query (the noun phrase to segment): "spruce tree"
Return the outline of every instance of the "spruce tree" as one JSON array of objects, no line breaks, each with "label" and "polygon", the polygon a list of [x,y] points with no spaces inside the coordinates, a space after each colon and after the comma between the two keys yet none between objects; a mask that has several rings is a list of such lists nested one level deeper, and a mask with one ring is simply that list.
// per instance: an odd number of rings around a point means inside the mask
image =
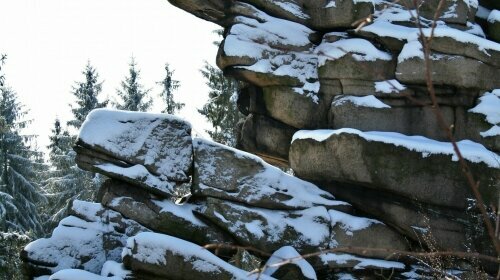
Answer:
[{"label": "spruce tree", "polygon": [[23,119],[27,113],[17,99],[16,93],[5,85],[0,88],[0,192],[3,198],[2,209],[2,219],[0,223],[0,231],[18,231],[24,233],[30,231],[36,235],[43,233],[42,223],[37,208],[37,204],[45,201],[45,197],[41,193],[41,188],[38,182],[40,179],[40,174],[44,169],[45,165],[41,161],[41,154],[32,148],[29,142],[33,140],[32,136],[23,135],[21,132],[30,122]]},{"label": "spruce tree", "polygon": [[102,108],[107,106],[108,101],[99,102],[98,97],[102,90],[102,82],[98,81],[99,76],[95,69],[91,65],[89,61],[82,73],[86,79],[82,82],[76,82],[76,84],[73,88],[72,94],[76,97],[76,107],[71,106],[74,119],[69,121],[68,125],[72,126],[77,129],[79,129],[84,121],[87,115],[93,110],[97,108]]},{"label": "spruce tree", "polygon": [[47,147],[49,151],[49,157],[51,168],[48,173],[44,184],[44,188],[48,197],[48,203],[46,209],[46,213],[49,221],[46,225],[47,231],[56,225],[65,216],[68,203],[76,199],[87,200],[93,200],[94,194],[98,185],[97,177],[92,173],[80,169],[76,166],[75,159],[76,154],[72,148],[76,137],[70,135],[68,131],[63,129],[60,120],[56,119],[52,133],[49,137],[50,143]]},{"label": "spruce tree", "polygon": [[209,96],[209,100],[199,112],[207,118],[211,122],[214,129],[211,131],[207,130],[212,139],[217,142],[230,146],[235,146],[237,137],[236,132],[236,127],[241,117],[236,104],[239,87],[238,81],[233,78],[224,76],[222,71],[205,62],[204,68],[200,70],[210,89]]},{"label": "spruce tree", "polygon": [[[50,169],[44,181],[44,189],[48,197],[48,204],[45,212],[48,216],[49,222],[45,224],[48,231],[54,226],[65,216],[68,203],[75,199],[88,200],[93,200],[95,194],[100,182],[100,177],[96,174],[79,169],[76,164],[75,160],[76,154],[72,148],[76,140],[76,136],[69,133],[67,129],[63,129],[60,120],[56,119],[52,133],[49,137],[50,143],[48,147],[49,151]],[[91,66],[89,61],[82,73],[85,77],[83,82],[77,82],[73,88],[72,94],[76,97],[76,104],[72,106],[73,119],[67,122],[67,125],[75,128],[80,129],[88,114],[94,109],[106,107],[108,101],[99,102],[98,99],[102,89],[102,82],[99,82],[99,76],[95,68]]]},{"label": "spruce tree", "polygon": [[145,111],[149,110],[152,105],[152,99],[148,97],[150,89],[146,89],[139,83],[140,77],[140,71],[136,69],[137,63],[136,65],[135,61],[132,57],[129,69],[129,76],[125,78],[125,80],[121,82],[121,89],[118,89],[117,92],[118,96],[122,99],[122,103],[115,102],[115,105],[118,109],[132,111]]},{"label": "spruce tree", "polygon": [[173,75],[175,71],[170,69],[170,65],[167,63],[165,67],[166,74],[164,79],[157,83],[163,87],[163,89],[160,95],[165,102],[166,108],[161,112],[169,114],[174,114],[183,108],[186,104],[174,101],[174,93],[180,86],[180,81],[173,79]]}]

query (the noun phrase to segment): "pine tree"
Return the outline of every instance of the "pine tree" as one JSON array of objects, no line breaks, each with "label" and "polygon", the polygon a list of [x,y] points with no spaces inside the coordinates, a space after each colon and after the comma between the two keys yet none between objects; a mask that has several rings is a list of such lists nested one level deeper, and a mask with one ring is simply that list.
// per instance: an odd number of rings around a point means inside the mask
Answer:
[{"label": "pine tree", "polygon": [[209,100],[199,112],[207,118],[211,122],[214,129],[213,131],[207,131],[214,141],[230,146],[235,146],[237,137],[236,132],[236,127],[241,117],[236,104],[239,87],[238,81],[233,78],[227,77],[224,76],[222,71],[205,62],[204,68],[200,70],[210,89],[209,96]]},{"label": "pine tree", "polygon": [[117,92],[118,96],[122,99],[122,103],[115,102],[115,105],[118,109],[132,111],[145,111],[149,110],[152,105],[152,99],[147,97],[151,89],[146,89],[139,83],[140,75],[140,71],[136,68],[136,64],[134,59],[132,57],[129,69],[129,76],[125,78],[125,80],[121,82],[121,89],[118,89]]},{"label": "pine tree", "polygon": [[68,125],[72,126],[77,129],[79,129],[84,121],[87,115],[93,110],[97,108],[102,108],[107,106],[108,101],[99,102],[98,97],[102,90],[102,82],[98,81],[99,76],[95,69],[91,65],[89,61],[82,73],[85,77],[85,81],[81,82],[76,82],[76,86],[73,87],[73,91],[72,93],[77,99],[76,103],[78,106],[74,108],[72,106],[72,111],[74,119],[68,122]]},{"label": "pine tree", "polygon": [[[63,129],[60,120],[56,119],[52,133],[49,137],[50,143],[48,147],[49,151],[50,169],[44,181],[44,189],[48,197],[48,203],[45,213],[48,217],[49,222],[45,226],[49,231],[65,216],[68,203],[75,199],[90,200],[94,200],[94,195],[99,185],[99,176],[93,173],[82,170],[77,167],[75,160],[76,154],[72,148],[76,140],[76,136],[70,134],[67,129]],[[99,82],[99,76],[95,68],[89,62],[82,73],[85,78],[83,82],[77,82],[73,89],[72,93],[76,98],[76,104],[72,106],[73,119],[67,122],[67,125],[75,128],[80,129],[88,114],[94,109],[106,107],[109,101],[98,102],[98,98],[102,90],[102,82]]]},{"label": "pine tree", "polygon": [[0,54],[0,86],[1,88],[4,84],[4,76],[2,72],[1,71],[3,65],[7,57],[5,54]]},{"label": "pine tree", "polygon": [[60,121],[56,118],[50,139],[49,150],[49,157],[51,168],[45,181],[44,188],[48,196],[48,204],[46,208],[46,212],[49,217],[46,227],[49,231],[54,226],[65,216],[65,212],[69,203],[75,199],[88,200],[93,200],[99,181],[95,174],[80,169],[76,166],[75,159],[76,154],[72,148],[75,141],[75,137],[70,135],[68,131],[63,129]]},{"label": "pine tree", "polygon": [[166,73],[165,78],[161,81],[157,83],[164,87],[160,95],[164,100],[166,104],[166,108],[161,112],[169,114],[174,114],[178,111],[182,109],[185,105],[184,103],[175,102],[173,93],[180,87],[180,81],[173,79],[173,75],[175,71],[170,69],[170,65],[167,63],[165,66]]},{"label": "pine tree", "polygon": [[2,209],[3,214],[0,224],[0,231],[15,231],[24,232],[31,231],[36,234],[43,233],[42,223],[40,216],[37,210],[37,204],[45,201],[45,197],[41,193],[41,188],[38,182],[40,175],[45,166],[41,161],[41,153],[33,149],[30,144],[34,137],[21,134],[21,130],[25,128],[30,122],[23,119],[27,113],[17,99],[17,94],[5,85],[0,88],[0,177],[0,192],[3,198]]}]

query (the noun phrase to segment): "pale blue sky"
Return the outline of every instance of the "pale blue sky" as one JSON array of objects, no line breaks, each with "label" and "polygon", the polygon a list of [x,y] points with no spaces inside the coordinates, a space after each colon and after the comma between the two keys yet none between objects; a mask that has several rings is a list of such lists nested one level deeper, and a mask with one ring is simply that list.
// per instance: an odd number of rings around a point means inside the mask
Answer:
[{"label": "pale blue sky", "polygon": [[[46,146],[48,142],[48,135],[57,115],[65,123],[71,115],[69,105],[73,100],[70,92],[74,81],[83,79],[81,73],[89,58],[104,81],[102,95],[111,97],[115,95],[116,89],[127,73],[131,55],[133,54],[141,70],[142,82],[146,87],[152,87],[155,97],[161,90],[155,83],[163,78],[164,62],[169,62],[175,70],[175,77],[182,82],[177,94],[178,100],[188,104],[180,115],[191,121],[197,131],[201,132],[209,126],[202,116],[197,113],[196,108],[201,108],[206,101],[208,90],[199,71],[205,59],[214,65],[217,48],[211,44],[218,37],[211,32],[219,27],[215,25],[199,19],[171,5],[165,0],[0,0],[0,53],[7,53],[8,59],[5,67],[6,81],[18,94],[22,103],[30,110],[30,117],[35,120],[29,131],[40,135],[38,142],[40,146]],[[156,101],[156,111],[160,110],[161,103]]]}]

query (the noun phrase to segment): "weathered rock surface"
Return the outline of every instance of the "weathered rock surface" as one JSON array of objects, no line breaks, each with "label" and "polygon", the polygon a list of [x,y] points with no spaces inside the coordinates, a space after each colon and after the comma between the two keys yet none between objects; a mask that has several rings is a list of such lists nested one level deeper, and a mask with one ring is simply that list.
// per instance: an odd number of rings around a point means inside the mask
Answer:
[{"label": "weathered rock surface", "polygon": [[92,112],[83,125],[77,143],[77,154],[76,162],[82,168],[90,171],[103,173],[108,176],[131,182],[139,181],[141,186],[159,194],[166,196],[171,195],[176,182],[184,182],[189,181],[189,174],[192,163],[191,127],[189,123],[172,116],[108,110],[103,108]]},{"label": "weathered rock surface", "polygon": [[[432,228],[433,237],[439,245],[446,249],[465,250],[467,232],[472,232],[471,227],[476,222],[466,215],[466,209],[472,206],[467,202],[474,198],[466,181],[462,179],[463,175],[450,144],[417,137],[406,136],[395,133],[373,132],[363,132],[349,129],[318,131],[302,131],[296,134],[290,152],[290,163],[297,175],[325,186],[331,186],[328,190],[344,199],[353,203],[355,207],[373,215],[394,226],[411,238],[416,238],[415,229]],[[481,183],[480,189],[486,204],[493,203],[498,200],[500,176],[499,156],[480,145],[463,140],[459,146],[472,171]],[[342,185],[337,182],[342,182],[357,186],[358,192],[348,184]],[[380,197],[373,202],[373,196]],[[478,245],[482,250],[485,246]]]},{"label": "weathered rock surface", "polygon": [[[311,180],[329,182],[336,181],[351,182],[373,188],[396,193],[400,195],[426,203],[463,209],[467,208],[467,198],[473,198],[466,181],[462,179],[462,173],[450,143],[440,142],[418,136],[407,136],[396,133],[372,132],[363,132],[352,129],[339,129],[341,130],[307,131],[302,131],[296,134],[290,151],[290,162],[293,169],[300,177]],[[466,140],[458,144],[465,158],[473,171],[481,182],[481,190],[486,204],[497,201],[500,188],[500,173],[499,156],[480,145]]]},{"label": "weathered rock surface", "polygon": [[242,149],[248,152],[256,154],[262,157],[267,161],[271,163],[283,166],[288,166],[288,153],[290,145],[290,142],[297,129],[263,115],[251,114],[243,121],[242,125],[237,148]]},{"label": "weathered rock surface", "polygon": [[276,210],[301,210],[317,206],[324,206],[330,209],[336,209],[349,210],[349,205],[342,201],[335,200],[333,196],[321,190],[314,185],[287,174],[277,168],[266,163],[261,159],[251,154],[246,153],[209,141],[198,138],[193,140],[195,159],[195,163],[192,192],[195,196],[210,197],[241,203],[252,206]]},{"label": "weathered rock surface", "polygon": [[228,234],[208,225],[193,215],[193,212],[207,206],[202,202],[195,204],[190,203],[178,204],[169,199],[161,199],[153,196],[139,188],[134,187],[122,182],[110,180],[104,183],[100,191],[100,201],[104,206],[114,210],[131,219],[132,219],[154,231],[183,239],[200,245],[226,243],[234,243]]},{"label": "weathered rock surface", "polygon": [[[432,80],[434,84],[452,86],[475,89],[490,89],[500,87],[500,83],[497,78],[500,74],[500,68],[486,64],[480,61],[463,56],[433,53],[431,56],[431,66],[434,74]],[[414,51],[422,48],[418,41],[412,41],[406,44],[398,58],[398,62],[396,70],[396,77],[399,81],[409,84],[413,83],[420,84],[425,84],[426,80],[426,74],[423,53]]]},{"label": "weathered rock surface", "polygon": [[330,241],[330,228],[329,223],[330,219],[326,208],[318,206],[303,210],[288,211],[272,210],[250,207],[212,198],[207,198],[207,207],[199,213],[213,223],[231,233],[238,243],[247,246],[251,246],[266,252],[272,252],[284,246],[289,245],[294,247],[300,252],[312,252],[320,248],[327,249]]},{"label": "weathered rock surface", "polygon": [[[357,246],[361,245],[370,248],[391,248],[401,250],[405,250],[409,244],[398,234],[379,221],[354,216],[335,210],[328,210],[321,206],[314,207],[303,210],[285,211],[272,210],[252,207],[210,198],[207,201],[207,208],[202,209],[200,214],[219,227],[225,229],[241,244],[254,247],[265,252],[273,251],[287,245],[293,246],[296,250],[302,253],[313,252],[319,248],[323,249],[340,247]],[[375,253],[372,257],[379,257]],[[373,240],[374,235],[379,237]]]}]

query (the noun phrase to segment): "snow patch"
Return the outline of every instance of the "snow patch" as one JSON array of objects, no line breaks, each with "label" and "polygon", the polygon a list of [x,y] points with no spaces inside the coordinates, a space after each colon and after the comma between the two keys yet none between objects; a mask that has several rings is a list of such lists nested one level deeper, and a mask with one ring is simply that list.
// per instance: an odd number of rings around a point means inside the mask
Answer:
[{"label": "snow patch", "polygon": [[352,236],[354,231],[357,231],[365,229],[375,224],[384,224],[377,220],[362,217],[358,217],[345,213],[335,210],[329,210],[328,212],[331,218],[332,227],[338,224],[342,229],[346,231],[346,234]]},{"label": "snow patch", "polygon": [[394,79],[392,80],[382,81],[376,82],[374,83],[375,91],[378,92],[389,94],[394,93],[398,93],[401,91],[406,90],[406,86],[403,85],[398,81]]},{"label": "snow patch", "polygon": [[358,107],[362,107],[377,108],[381,109],[386,108],[391,108],[391,107],[387,105],[372,95],[367,95],[369,96],[340,96],[336,97],[332,103],[332,106],[340,106],[348,102],[353,104]]},{"label": "snow patch", "polygon": [[271,257],[267,261],[265,265],[265,269],[263,272],[264,275],[271,275],[275,273],[278,269],[281,262],[288,260],[293,260],[292,263],[300,268],[303,276],[308,279],[317,279],[316,273],[313,267],[304,259],[301,256],[293,247],[289,246],[284,246],[273,253]]},{"label": "snow patch", "polygon": [[334,262],[338,264],[345,264],[349,262],[354,261],[359,262],[353,268],[356,270],[368,268],[396,269],[404,269],[405,265],[400,262],[389,261],[377,259],[360,258],[353,255],[347,254],[343,254],[327,253],[319,256],[321,260],[326,266],[330,262]]},{"label": "snow patch", "polygon": [[398,63],[402,63],[406,60],[414,58],[424,59],[424,56],[423,47],[419,40],[412,40],[414,41],[410,41],[404,45],[402,50],[398,57]]},{"label": "snow patch", "polygon": [[346,55],[351,54],[354,59],[358,61],[362,61],[391,60],[392,56],[388,53],[381,51],[374,46],[370,41],[363,39],[354,38],[350,39],[343,39],[336,41],[332,43],[328,42],[323,42],[316,48],[314,52],[319,55],[319,66],[323,65],[329,60],[335,60],[341,58]]},{"label": "snow patch", "polygon": [[488,22],[491,23],[496,23],[500,22],[500,11],[498,10],[492,10],[489,15],[487,19]]}]

